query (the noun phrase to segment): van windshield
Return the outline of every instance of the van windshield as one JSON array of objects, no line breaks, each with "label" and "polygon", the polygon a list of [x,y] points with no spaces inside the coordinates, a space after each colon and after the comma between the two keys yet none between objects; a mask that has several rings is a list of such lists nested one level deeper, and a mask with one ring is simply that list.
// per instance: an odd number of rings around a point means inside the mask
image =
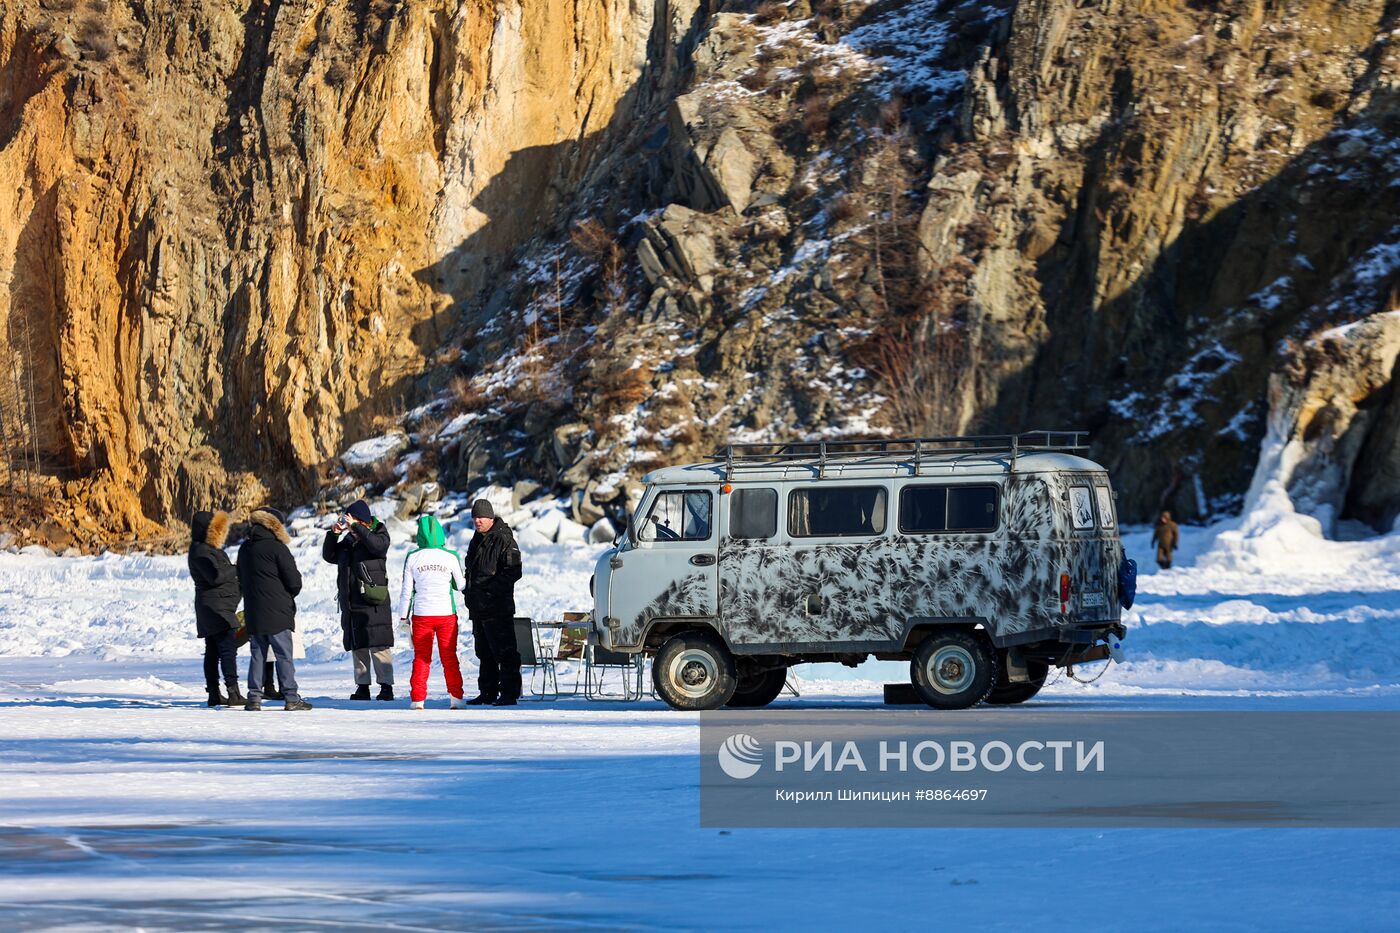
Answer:
[{"label": "van windshield", "polygon": [[711,494],[707,491],[677,491],[658,495],[647,518],[638,528],[638,538],[642,541],[696,541],[709,539],[711,531]]}]

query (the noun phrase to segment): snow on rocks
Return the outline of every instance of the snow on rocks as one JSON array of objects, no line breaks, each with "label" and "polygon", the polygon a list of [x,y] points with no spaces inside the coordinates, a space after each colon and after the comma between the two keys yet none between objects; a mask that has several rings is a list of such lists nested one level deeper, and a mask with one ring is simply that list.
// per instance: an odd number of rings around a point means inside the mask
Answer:
[{"label": "snow on rocks", "polygon": [[589,543],[600,544],[610,544],[616,536],[617,532],[611,521],[604,517],[593,524],[589,529],[587,539]]},{"label": "snow on rocks", "polygon": [[340,455],[342,465],[353,472],[366,472],[373,471],[381,465],[393,462],[410,445],[406,433],[396,431],[357,442]]}]

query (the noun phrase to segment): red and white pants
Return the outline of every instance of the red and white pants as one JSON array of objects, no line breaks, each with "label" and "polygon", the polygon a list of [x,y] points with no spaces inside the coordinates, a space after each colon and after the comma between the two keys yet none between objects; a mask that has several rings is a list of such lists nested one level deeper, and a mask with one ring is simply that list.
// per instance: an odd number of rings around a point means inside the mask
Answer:
[{"label": "red and white pants", "polygon": [[436,640],[449,696],[460,699],[463,695],[463,682],[457,652],[458,620],[455,615],[439,616],[416,616],[412,617],[412,642],[414,650],[414,659],[411,680],[411,700],[415,702],[425,701],[432,658],[433,644]]}]

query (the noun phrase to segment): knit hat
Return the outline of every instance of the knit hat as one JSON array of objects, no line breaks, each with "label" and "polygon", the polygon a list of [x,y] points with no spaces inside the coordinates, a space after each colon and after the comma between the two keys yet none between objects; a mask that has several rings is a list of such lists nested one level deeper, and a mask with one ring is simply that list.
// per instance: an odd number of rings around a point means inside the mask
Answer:
[{"label": "knit hat", "polygon": [[373,515],[368,505],[363,499],[357,500],[348,507],[347,512],[351,517],[364,524],[369,525],[373,523]]},{"label": "knit hat", "polygon": [[267,513],[274,517],[280,524],[286,525],[286,518],[284,513],[277,509],[270,506],[262,506],[255,510]]},{"label": "knit hat", "polygon": [[471,514],[473,519],[480,518],[496,519],[496,515],[493,507],[490,501],[484,498],[479,498],[472,504]]}]

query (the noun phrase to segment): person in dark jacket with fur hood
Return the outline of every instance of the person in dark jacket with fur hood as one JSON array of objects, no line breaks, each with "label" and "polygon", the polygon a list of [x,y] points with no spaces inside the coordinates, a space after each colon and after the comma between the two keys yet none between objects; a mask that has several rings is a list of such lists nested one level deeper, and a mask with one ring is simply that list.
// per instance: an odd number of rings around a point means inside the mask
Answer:
[{"label": "person in dark jacket with fur hood", "polygon": [[293,657],[296,599],[302,587],[302,579],[288,545],[290,540],[282,513],[264,506],[250,515],[251,528],[240,550],[236,568],[244,598],[245,618],[251,651],[246,710],[260,710],[262,706],[265,661],[269,655],[275,657],[278,679],[288,712],[312,708],[298,694]]},{"label": "person in dark jacket with fur hood", "polygon": [[[188,556],[189,573],[195,585],[195,612],[197,633],[205,645],[203,663],[209,707],[240,706],[245,702],[240,692],[236,663],[238,619],[236,613],[241,594],[236,569],[223,549],[230,527],[230,516],[222,511],[200,511],[195,514],[191,523],[192,540]],[[221,668],[228,695],[221,694],[219,677]]]},{"label": "person in dark jacket with fur hood", "polygon": [[479,661],[478,697],[466,702],[470,705],[516,706],[522,690],[521,657],[516,643],[514,627],[515,606],[513,592],[514,585],[522,576],[521,554],[509,526],[496,515],[490,501],[483,498],[474,502],[471,512],[476,532],[469,543],[466,558],[466,602],[472,624],[476,657]]},{"label": "person in dark jacket with fur hood", "polygon": [[337,589],[344,649],[352,653],[356,689],[350,700],[369,701],[371,666],[380,688],[376,700],[394,700],[392,654],[394,639],[392,609],[389,599],[386,555],[391,544],[386,527],[374,517],[365,500],[355,501],[327,532],[323,544],[323,560],[337,565]]}]

